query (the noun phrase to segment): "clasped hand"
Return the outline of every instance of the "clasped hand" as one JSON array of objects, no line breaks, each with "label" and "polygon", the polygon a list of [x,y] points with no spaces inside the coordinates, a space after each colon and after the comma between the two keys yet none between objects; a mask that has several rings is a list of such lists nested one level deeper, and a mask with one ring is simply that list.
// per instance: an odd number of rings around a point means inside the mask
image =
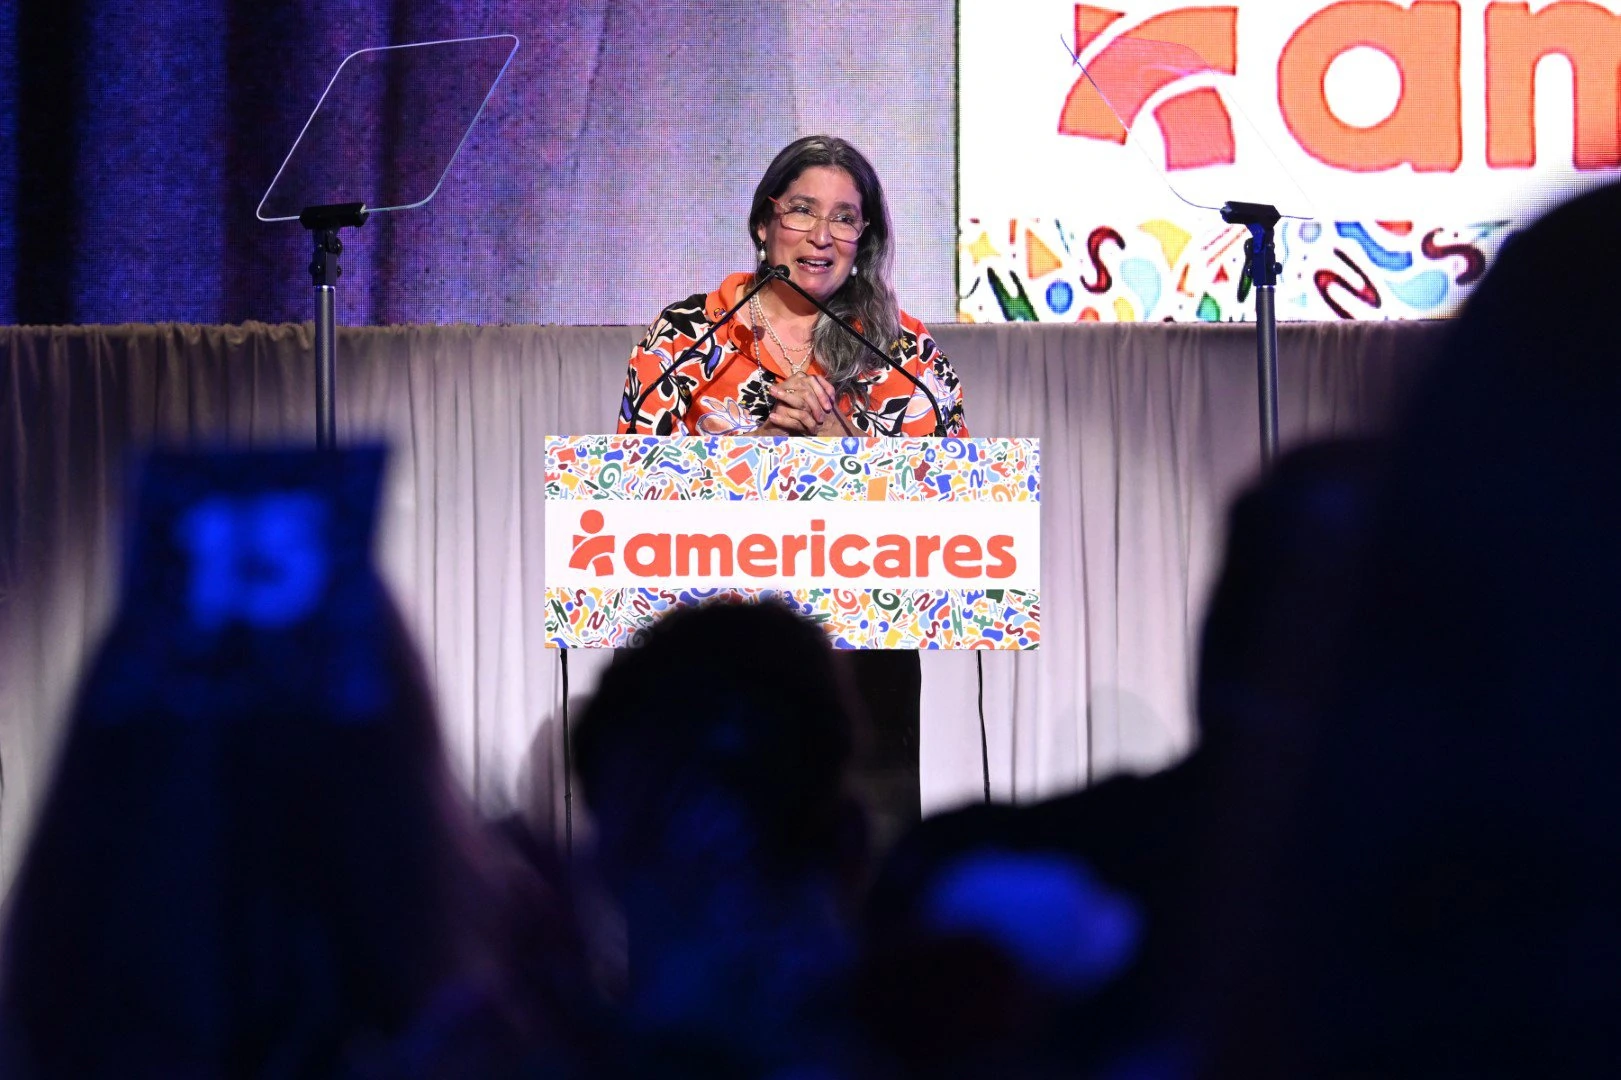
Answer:
[{"label": "clasped hand", "polygon": [[758,434],[842,436],[851,432],[837,408],[837,398],[832,386],[824,377],[803,372],[779,383],[767,384],[768,391],[775,402],[766,423],[756,430]]}]

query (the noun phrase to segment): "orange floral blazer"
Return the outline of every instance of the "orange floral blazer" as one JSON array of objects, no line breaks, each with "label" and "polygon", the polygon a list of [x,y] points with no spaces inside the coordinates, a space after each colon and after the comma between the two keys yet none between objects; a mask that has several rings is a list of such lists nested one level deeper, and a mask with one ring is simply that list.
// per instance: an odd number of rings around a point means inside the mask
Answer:
[{"label": "orange floral blazer", "polygon": [[[765,387],[790,376],[777,359],[760,347],[752,330],[735,317],[706,343],[705,350],[679,365],[649,394],[636,418],[637,433],[742,434],[766,422],[774,402]],[[697,342],[749,286],[753,276],[745,272],[728,276],[718,289],[706,295],[699,293],[665,308],[632,354],[618,418],[618,432],[629,430],[634,405],[661,370]],[[935,431],[935,418],[927,398],[896,370],[887,367],[860,377],[854,392],[843,395],[837,405],[858,435],[931,436]],[[921,322],[902,312],[898,352],[905,369],[927,385],[939,403],[949,437],[968,437],[961,385],[948,358],[939,349]],[[809,370],[824,373],[815,362]]]}]

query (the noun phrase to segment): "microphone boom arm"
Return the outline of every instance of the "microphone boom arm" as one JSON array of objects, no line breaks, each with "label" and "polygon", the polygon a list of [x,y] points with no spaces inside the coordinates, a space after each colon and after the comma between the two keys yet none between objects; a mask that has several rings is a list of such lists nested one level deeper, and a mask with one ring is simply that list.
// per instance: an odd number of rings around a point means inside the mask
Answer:
[{"label": "microphone boom arm", "polygon": [[626,434],[634,435],[641,408],[653,391],[657,387],[677,369],[689,361],[707,341],[711,339],[720,328],[733,319],[737,312],[762,289],[773,280],[781,279],[786,280],[789,271],[786,266],[779,265],[771,268],[766,275],[747,291],[733,307],[722,315],[702,336],[661,370],[655,378],[649,382],[635,402],[630,413]]},{"label": "microphone boom arm", "polygon": [[852,325],[791,279],[789,269],[785,264],[772,268],[787,285],[813,304],[819,311],[857,339],[886,364],[904,376],[928,400],[936,420],[935,437],[944,438],[948,434],[944,416],[936,398],[923,381],[905,369],[903,363],[890,356]]}]

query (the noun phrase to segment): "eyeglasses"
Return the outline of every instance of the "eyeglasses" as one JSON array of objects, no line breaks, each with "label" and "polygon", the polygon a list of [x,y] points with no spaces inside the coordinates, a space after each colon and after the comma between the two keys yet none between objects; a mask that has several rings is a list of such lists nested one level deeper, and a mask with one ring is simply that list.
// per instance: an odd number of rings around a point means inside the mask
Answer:
[{"label": "eyeglasses", "polygon": [[830,235],[835,239],[847,242],[855,241],[863,234],[867,223],[854,212],[847,209],[840,209],[829,215],[821,215],[804,205],[794,204],[785,208],[779,200],[770,198],[777,210],[779,220],[784,228],[797,232],[811,232],[820,221],[826,221]]}]

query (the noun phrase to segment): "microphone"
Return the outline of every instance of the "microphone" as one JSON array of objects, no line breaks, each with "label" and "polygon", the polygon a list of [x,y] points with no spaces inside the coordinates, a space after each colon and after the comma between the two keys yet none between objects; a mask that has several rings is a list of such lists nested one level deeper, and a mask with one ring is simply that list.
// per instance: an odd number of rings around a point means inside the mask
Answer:
[{"label": "microphone", "polygon": [[[887,365],[902,374],[917,390],[921,391],[928,401],[936,419],[935,437],[946,438],[947,428],[944,416],[934,395],[922,381],[904,368],[903,363],[890,356],[848,322],[791,279],[789,267],[785,264],[774,267],[772,272],[777,275],[790,287],[814,305],[819,311],[860,342]],[[904,424],[904,411],[899,421]]]},{"label": "microphone", "polygon": [[713,335],[728,322],[760,291],[773,280],[781,279],[786,280],[790,269],[785,265],[779,265],[772,268],[744,294],[738,302],[719,319],[691,346],[680,354],[660,371],[655,379],[649,382],[635,402],[630,413],[626,434],[636,434],[636,426],[641,408],[654,389],[658,386],[676,369],[689,361]]}]

